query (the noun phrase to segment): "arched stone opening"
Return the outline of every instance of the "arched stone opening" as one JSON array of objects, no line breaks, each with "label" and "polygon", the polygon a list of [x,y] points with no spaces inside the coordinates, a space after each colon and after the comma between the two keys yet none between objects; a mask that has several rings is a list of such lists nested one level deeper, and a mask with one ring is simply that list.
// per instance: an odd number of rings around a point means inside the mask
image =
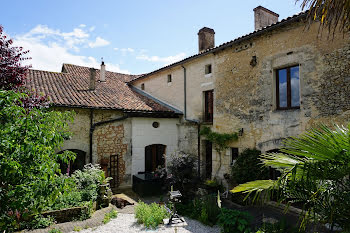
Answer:
[{"label": "arched stone opening", "polygon": [[154,172],[159,166],[161,167],[165,167],[165,159],[166,149],[166,145],[160,144],[153,144],[145,147],[145,172],[147,173]]},{"label": "arched stone opening", "polygon": [[[71,174],[75,171],[78,170],[82,170],[84,166],[86,163],[86,152],[76,149],[68,149],[68,151],[71,151],[75,153],[76,154],[76,158],[74,161],[70,161],[69,164],[63,163],[65,162],[60,162],[60,168],[62,173],[65,174]],[[58,154],[62,153],[67,150],[65,150],[58,153]]]}]

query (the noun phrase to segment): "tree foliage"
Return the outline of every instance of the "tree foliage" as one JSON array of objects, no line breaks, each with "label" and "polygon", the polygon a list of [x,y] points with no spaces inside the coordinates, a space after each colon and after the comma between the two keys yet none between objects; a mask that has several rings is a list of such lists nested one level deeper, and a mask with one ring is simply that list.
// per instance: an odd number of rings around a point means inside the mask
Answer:
[{"label": "tree foliage", "polygon": [[232,177],[234,182],[238,184],[240,184],[251,181],[259,179],[266,179],[269,177],[269,173],[268,168],[264,167],[259,159],[260,154],[261,156],[261,151],[254,149],[245,149],[238,157],[235,162],[232,168]]},{"label": "tree foliage", "polygon": [[57,197],[59,190],[59,185],[58,174],[60,173],[58,159],[66,161],[74,158],[74,153],[66,151],[64,154],[56,154],[56,149],[63,143],[64,139],[69,137],[68,128],[68,122],[74,118],[71,112],[60,112],[50,111],[45,108],[34,108],[30,111],[23,107],[22,99],[27,99],[27,94],[11,91],[0,91],[0,201],[0,230],[13,229],[17,229],[19,221],[33,214],[38,213],[46,206],[51,204]]},{"label": "tree foliage", "polygon": [[264,190],[278,190],[281,195],[281,201],[287,201],[289,204],[298,203],[304,206],[303,219],[302,225],[311,218],[318,220],[324,223],[329,223],[333,226],[340,226],[345,230],[350,230],[350,211],[350,173],[350,123],[348,127],[344,127],[336,125],[332,129],[324,125],[311,129],[299,136],[286,139],[280,153],[274,153],[262,155],[260,159],[266,166],[275,168],[281,172],[281,176],[276,181],[268,180],[258,180],[239,185],[232,190],[232,192],[245,192],[249,194],[254,192],[257,194]]},{"label": "tree foliage", "polygon": [[[302,10],[308,9],[308,18],[311,22],[317,20],[321,21],[321,26],[328,29],[328,31],[334,33],[336,28],[339,26],[340,31],[346,32],[350,30],[350,0],[302,0],[301,4]],[[296,2],[301,1],[301,0],[296,0]]]},{"label": "tree foliage", "polygon": [[16,89],[23,85],[25,80],[27,70],[28,70],[29,66],[22,66],[21,63],[23,61],[31,58],[23,57],[30,51],[26,50],[21,47],[16,47],[12,46],[13,42],[12,40],[7,38],[7,37],[3,32],[3,28],[0,24],[0,90],[11,90]]}]

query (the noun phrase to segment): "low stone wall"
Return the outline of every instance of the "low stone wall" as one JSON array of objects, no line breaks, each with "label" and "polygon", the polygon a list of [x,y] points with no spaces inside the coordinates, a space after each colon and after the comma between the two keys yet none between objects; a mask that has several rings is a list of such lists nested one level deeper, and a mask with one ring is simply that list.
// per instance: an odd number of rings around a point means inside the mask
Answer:
[{"label": "low stone wall", "polygon": [[45,217],[51,216],[52,217],[55,219],[56,223],[62,223],[72,221],[73,219],[77,219],[83,214],[81,213],[86,213],[88,210],[89,212],[88,207],[84,206],[85,207],[76,207],[59,210],[48,211],[41,214]]}]

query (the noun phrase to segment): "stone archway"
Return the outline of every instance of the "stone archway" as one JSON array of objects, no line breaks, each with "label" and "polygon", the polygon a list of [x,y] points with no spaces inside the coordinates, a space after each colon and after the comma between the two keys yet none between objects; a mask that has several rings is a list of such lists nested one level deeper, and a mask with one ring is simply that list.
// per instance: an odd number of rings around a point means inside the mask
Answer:
[{"label": "stone archway", "polygon": [[158,144],[153,144],[145,147],[145,172],[154,172],[159,166],[164,167],[165,167],[165,161],[166,145]]},{"label": "stone archway", "polygon": [[[65,174],[71,174],[75,171],[78,170],[82,170],[85,164],[86,158],[86,152],[76,149],[66,149],[73,152],[76,154],[76,159],[68,164],[61,162],[60,164],[61,172]],[[66,150],[59,152],[58,154],[62,153]]]}]

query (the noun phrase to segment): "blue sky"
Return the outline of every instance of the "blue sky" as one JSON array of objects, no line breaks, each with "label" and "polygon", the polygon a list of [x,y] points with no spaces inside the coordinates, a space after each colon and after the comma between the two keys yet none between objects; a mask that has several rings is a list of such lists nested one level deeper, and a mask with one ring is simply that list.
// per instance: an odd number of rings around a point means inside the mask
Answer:
[{"label": "blue sky", "polygon": [[192,55],[198,52],[197,31],[205,26],[215,29],[215,43],[217,45],[254,31],[254,19],[253,10],[256,6],[261,5],[279,14],[280,20],[301,11],[299,3],[295,4],[295,0],[247,0],[243,1],[227,0],[197,0],[130,0],[126,1],[112,0],[108,1],[70,0],[49,1],[45,0],[13,0],[2,3],[2,11],[0,15],[0,24],[4,26],[5,33],[15,40],[15,44],[30,50],[32,68],[53,71],[60,71],[62,63],[68,63],[98,68],[103,56],[107,70],[127,73],[138,74],[148,72]]}]

